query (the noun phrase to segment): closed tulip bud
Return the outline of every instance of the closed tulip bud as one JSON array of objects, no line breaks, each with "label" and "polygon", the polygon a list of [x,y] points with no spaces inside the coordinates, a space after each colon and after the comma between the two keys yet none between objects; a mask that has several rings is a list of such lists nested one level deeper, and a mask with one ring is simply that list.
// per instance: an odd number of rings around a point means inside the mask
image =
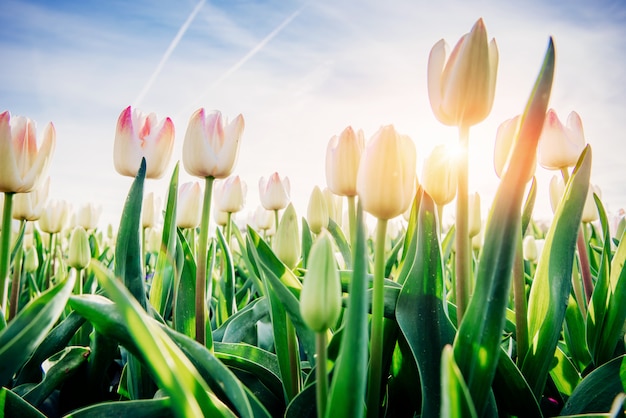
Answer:
[{"label": "closed tulip bud", "polygon": [[[496,174],[501,179],[505,171],[514,148],[515,141],[519,128],[520,115],[502,122],[497,129],[496,138],[494,149],[494,166]],[[536,163],[535,161],[531,170],[526,180],[527,182],[535,175]]]},{"label": "closed tulip bud", "polygon": [[64,227],[68,220],[70,208],[68,203],[62,199],[58,201],[52,201],[48,203],[44,209],[40,218],[38,221],[41,230],[46,233],[59,233]]},{"label": "closed tulip bud", "polygon": [[207,114],[202,107],[192,115],[189,121],[183,145],[183,163],[186,171],[191,175],[203,178],[211,177],[219,179],[228,177],[232,172],[236,163],[241,139],[244,128],[244,117],[240,114],[231,122],[223,121],[220,111],[214,111]]},{"label": "closed tulip bud", "polygon": [[31,246],[26,249],[24,255],[24,270],[28,273],[34,273],[38,270],[39,264],[38,255],[35,248]]},{"label": "closed tulip bud", "polygon": [[19,193],[15,195],[13,203],[13,210],[12,217],[19,220],[34,221],[40,218],[47,200],[49,191],[50,180],[48,177],[44,184],[28,193]]},{"label": "closed tulip bud", "polygon": [[319,234],[323,229],[328,227],[329,219],[329,215],[324,196],[321,190],[318,186],[315,186],[310,197],[307,212],[307,220],[311,231],[316,234]]},{"label": "closed tulip bud", "polygon": [[437,119],[445,125],[456,126],[471,126],[477,124],[487,117],[491,110],[494,98],[498,63],[498,51],[495,39],[488,41],[487,33],[483,20],[479,19],[468,34],[464,35],[458,42],[449,56],[447,54],[447,44],[443,39],[436,43],[430,52],[428,64],[428,90],[431,107]]},{"label": "closed tulip bud", "polygon": [[342,216],[343,216],[342,199],[340,196],[336,195],[327,187],[323,189],[323,193],[328,211],[329,217],[331,219],[341,227],[343,221]]},{"label": "closed tulip bud", "polygon": [[53,124],[49,123],[44,130],[44,137],[40,149],[37,148],[35,123],[27,118],[19,116],[15,117],[11,120],[10,113],[6,111],[0,114],[0,192],[17,193],[27,193],[36,188],[43,177],[44,177],[56,143],[56,134]]},{"label": "closed tulip bud", "polygon": [[86,230],[96,230],[102,210],[102,206],[97,206],[91,203],[88,203],[82,206],[81,206],[76,214],[76,226],[82,226]]},{"label": "closed tulip bud", "polygon": [[272,242],[272,249],[276,255],[288,268],[293,269],[297,264],[300,258],[301,251],[300,236],[297,217],[295,209],[290,203],[283,214],[278,226],[276,233]]},{"label": "closed tulip bud", "polygon": [[432,151],[424,163],[422,174],[421,184],[424,189],[437,205],[443,206],[449,203],[455,198],[457,185],[457,177],[456,162],[453,154],[445,145],[438,145]]},{"label": "closed tulip bud", "polygon": [[271,230],[274,225],[274,214],[263,207],[259,205],[256,209],[253,216],[253,224],[256,228],[260,230],[266,231]]},{"label": "closed tulip bud", "polygon": [[381,128],[369,141],[362,156],[357,178],[357,185],[358,195],[363,209],[377,218],[387,220],[400,215],[411,205],[416,190],[416,153],[415,146],[408,136],[398,134],[392,125],[388,125]]},{"label": "closed tulip bud", "polygon": [[469,201],[468,205],[469,209],[469,227],[468,229],[470,238],[476,236],[480,233],[482,224],[481,217],[481,210],[480,197],[478,193],[473,194],[469,195]]},{"label": "closed tulip bud", "polygon": [[303,284],[300,296],[300,313],[306,325],[315,332],[323,332],[336,325],[341,311],[341,285],[339,272],[334,255],[332,242],[328,233],[323,232],[312,246],[308,261],[308,269],[303,278]]},{"label": "closed tulip bud", "polygon": [[534,262],[538,260],[538,255],[537,246],[535,238],[531,235],[526,235],[523,240],[523,255],[525,259]]},{"label": "closed tulip bud", "polygon": [[228,223],[228,217],[229,213],[216,209],[213,213],[214,219],[217,225],[222,226],[226,226]]},{"label": "closed tulip bud", "polygon": [[290,183],[288,177],[284,177],[281,181],[279,174],[274,172],[267,181],[263,176],[259,182],[259,191],[261,203],[264,208],[268,210],[280,210],[286,208],[290,201]]},{"label": "closed tulip bud", "polygon": [[72,231],[69,243],[68,260],[68,264],[72,267],[79,270],[86,268],[91,260],[91,252],[88,235],[85,229],[80,226],[76,226]]},{"label": "closed tulip bud", "polygon": [[560,202],[565,190],[565,185],[563,179],[560,177],[555,175],[551,179],[549,186],[549,191],[551,207],[554,214],[556,210]]},{"label": "closed tulip bud", "polygon": [[176,216],[176,225],[180,228],[196,228],[200,225],[202,210],[202,191],[199,182],[189,182],[181,185],[179,190],[178,201],[178,206]]},{"label": "closed tulip bud", "polygon": [[585,141],[582,124],[580,117],[576,112],[570,112],[565,126],[563,126],[554,110],[550,109],[546,114],[544,125],[538,144],[539,162],[542,167],[551,170],[558,170],[569,167],[573,167],[576,163],[585,146]]},{"label": "closed tulip bud", "polygon": [[153,227],[149,227],[146,231],[146,251],[150,253],[158,253],[160,249],[162,237],[162,232],[159,228]]},{"label": "closed tulip bud", "polygon": [[153,191],[146,194],[143,200],[142,209],[142,216],[141,216],[143,228],[154,227],[157,223],[160,218],[161,210],[161,204],[160,199],[155,197]]},{"label": "closed tulip bud", "polygon": [[483,230],[481,228],[478,233],[475,235],[471,237],[471,246],[474,251],[478,251],[482,248],[483,244],[484,238]]},{"label": "closed tulip bud", "polygon": [[335,194],[341,196],[356,196],[357,192],[356,185],[356,181],[360,160],[364,147],[364,135],[361,129],[356,134],[350,125],[338,136],[333,136],[328,143],[326,155],[326,179],[328,187]]},{"label": "closed tulip bud", "polygon": [[225,180],[217,183],[215,196],[216,206],[217,210],[228,213],[236,213],[242,210],[244,206],[247,192],[247,186],[245,182],[241,180],[239,176],[231,176]]},{"label": "closed tulip bud", "polygon": [[599,215],[597,207],[593,195],[596,194],[601,199],[601,191],[599,187],[594,185],[590,184],[585,203],[583,210],[581,221],[586,223],[595,221],[599,219]]},{"label": "closed tulip bud", "polygon": [[130,105],[119,116],[116,130],[114,146],[114,161],[115,169],[124,176],[136,177],[142,158],[146,158],[146,177],[156,179],[161,178],[168,164],[172,154],[175,132],[173,123],[169,117],[159,122],[154,112],[146,115],[136,110],[132,110]]}]

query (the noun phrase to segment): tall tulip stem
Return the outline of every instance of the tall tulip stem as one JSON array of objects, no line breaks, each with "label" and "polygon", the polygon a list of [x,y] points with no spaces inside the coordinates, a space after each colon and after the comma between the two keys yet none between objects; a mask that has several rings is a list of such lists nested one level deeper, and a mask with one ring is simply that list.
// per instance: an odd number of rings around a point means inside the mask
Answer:
[{"label": "tall tulip stem", "polygon": [[0,309],[5,317],[7,313],[8,292],[9,264],[10,245],[11,243],[11,232],[12,206],[14,193],[9,192],[5,192],[4,199],[0,248]]},{"label": "tall tulip stem", "polygon": [[325,331],[316,333],[316,352],[317,356],[316,367],[316,389],[317,411],[317,416],[321,418],[325,416],[328,393],[328,385],[326,361],[327,361],[326,349],[327,343],[327,331]]},{"label": "tall tulip stem", "polygon": [[[18,303],[21,285],[21,281],[23,260],[23,245],[19,245],[15,252],[13,275],[11,285],[11,290],[9,302],[9,311],[8,320],[12,320],[16,316],[18,308]],[[26,221],[22,219],[19,231],[20,235],[23,233],[26,226]]]},{"label": "tall tulip stem", "polygon": [[368,380],[367,411],[367,417],[377,417],[379,412],[382,372],[383,337],[384,295],[384,276],[385,256],[384,252],[385,246],[387,224],[388,220],[378,218],[376,236],[374,260],[374,271],[372,305],[371,336],[370,347],[370,360]]},{"label": "tall tulip stem", "polygon": [[355,196],[347,196],[348,206],[347,211],[348,209],[349,232],[350,236],[348,238],[352,246],[356,235],[356,213]]},{"label": "tall tulip stem", "polygon": [[456,207],[456,224],[455,241],[456,245],[455,262],[456,289],[457,319],[459,325],[469,302],[470,284],[470,269],[471,259],[468,217],[468,149],[469,127],[462,125],[459,129],[459,137],[460,153],[458,163],[458,169]]},{"label": "tall tulip stem", "polygon": [[206,305],[207,269],[207,254],[208,238],[212,191],[214,177],[206,177],[200,230],[198,246],[198,258],[196,274],[196,294],[195,303],[196,325],[196,341],[212,350],[212,335],[206,335],[206,317],[205,319]]}]

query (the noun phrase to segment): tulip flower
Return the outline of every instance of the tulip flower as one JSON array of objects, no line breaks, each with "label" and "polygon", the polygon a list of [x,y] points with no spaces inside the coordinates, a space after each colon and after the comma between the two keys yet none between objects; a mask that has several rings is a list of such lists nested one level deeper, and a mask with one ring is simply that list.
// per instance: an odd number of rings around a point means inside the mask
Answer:
[{"label": "tulip flower", "polygon": [[553,109],[549,109],[546,116],[541,135],[538,142],[539,164],[543,167],[550,170],[562,170],[575,165],[585,146],[585,141],[582,124],[580,117],[575,111],[569,114],[565,127],[560,121],[556,113]]},{"label": "tulip flower", "polygon": [[310,229],[313,233],[318,234],[324,229],[328,227],[329,219],[329,215],[324,196],[321,190],[318,186],[315,186],[310,197],[307,212],[307,219]]},{"label": "tulip flower", "polygon": [[556,213],[557,208],[560,201],[563,195],[565,190],[565,186],[564,182],[562,178],[555,175],[551,179],[549,186],[549,194],[551,206],[553,213]]},{"label": "tulip flower", "polygon": [[581,222],[587,223],[596,221],[599,219],[599,215],[597,207],[594,198],[594,194],[601,198],[601,191],[599,187],[595,185],[590,184],[582,214]]},{"label": "tulip flower", "polygon": [[485,119],[490,112],[493,104],[498,62],[498,51],[495,39],[488,41],[487,33],[483,20],[479,19],[468,34],[464,35],[458,42],[449,56],[446,51],[448,46],[443,39],[436,43],[430,52],[428,64],[428,90],[431,106],[435,115],[439,121],[446,125],[468,127],[476,124]]},{"label": "tulip flower", "polygon": [[364,135],[361,129],[356,134],[350,125],[338,136],[333,136],[328,143],[326,155],[326,179],[328,187],[334,194],[341,196],[356,196],[357,193],[356,182],[360,159],[364,148]]},{"label": "tulip flower", "polygon": [[200,184],[197,182],[189,182],[181,185],[179,189],[178,202],[178,206],[176,216],[176,225],[180,228],[197,228],[200,224],[201,220],[202,198],[202,192]]},{"label": "tulip flower", "polygon": [[68,221],[70,207],[66,201],[62,200],[57,201],[53,200],[47,204],[43,211],[41,216],[38,221],[40,229],[44,232],[50,234],[59,233]]},{"label": "tulip flower", "polygon": [[297,264],[301,256],[300,235],[298,225],[298,221],[295,209],[290,203],[283,214],[279,224],[274,238],[272,242],[272,249],[276,255],[288,268],[293,269]]},{"label": "tulip flower", "polygon": [[35,247],[31,246],[26,248],[24,255],[24,271],[32,274],[36,272],[39,266],[39,261],[37,252]]},{"label": "tulip flower", "polygon": [[86,230],[91,231],[96,229],[98,224],[99,218],[102,212],[102,206],[97,206],[92,203],[88,203],[82,206],[81,206],[76,214],[76,225],[81,226]]},{"label": "tulip flower", "polygon": [[[498,128],[496,134],[496,139],[494,149],[494,166],[496,174],[499,178],[502,178],[514,147],[514,142],[518,133],[520,116],[518,115],[513,118],[507,120],[501,123]],[[535,175],[536,163],[535,161],[526,181],[529,181]]]},{"label": "tulip flower", "polygon": [[214,219],[217,225],[221,226],[222,227],[226,227],[229,223],[229,221],[230,213],[222,211],[218,209],[216,209],[213,214]]},{"label": "tulip flower", "polygon": [[142,228],[154,227],[160,217],[161,213],[161,203],[160,199],[155,197],[153,192],[148,192],[145,196],[143,200],[141,217],[142,223]]},{"label": "tulip flower", "polygon": [[537,261],[539,254],[537,246],[536,240],[533,235],[528,235],[523,238],[523,255],[526,260],[533,262]]},{"label": "tulip flower", "polygon": [[328,210],[329,218],[333,220],[337,225],[342,226],[343,220],[342,201],[341,197],[335,194],[326,186],[322,191],[325,199],[327,208]]},{"label": "tulip flower", "polygon": [[434,148],[424,163],[422,174],[421,184],[424,189],[438,206],[444,206],[452,201],[456,194],[457,181],[456,166],[454,155],[449,148],[443,145],[439,145]]},{"label": "tulip flower", "polygon": [[212,177],[219,179],[228,177],[233,170],[238,156],[239,146],[244,127],[244,117],[240,114],[230,123],[223,121],[221,113],[217,111],[206,114],[205,109],[201,108],[194,113],[190,118],[183,145],[183,162],[185,169],[189,174],[202,178]]},{"label": "tulip flower", "polygon": [[407,136],[398,134],[392,125],[388,125],[381,128],[369,141],[362,156],[357,178],[357,188],[359,198],[364,210],[379,219],[386,220],[399,216],[412,204],[416,187],[416,151],[412,140]]},{"label": "tulip flower", "polygon": [[289,204],[290,198],[290,183],[288,177],[284,177],[281,181],[279,174],[274,172],[267,181],[263,176],[259,182],[259,191],[261,203],[266,210],[275,211],[283,209]]},{"label": "tulip flower", "polygon": [[115,169],[121,174],[126,176],[135,177],[139,169],[142,158],[146,158],[146,177],[156,179],[161,178],[169,162],[172,153],[175,133],[173,122],[168,117],[159,122],[154,112],[146,115],[128,106],[120,115],[118,119],[114,145],[114,161]]},{"label": "tulip flower", "polygon": [[14,196],[14,199],[12,215],[14,219],[30,221],[38,220],[41,216],[48,197],[50,182],[49,176],[42,186],[41,186],[28,193],[19,193]]},{"label": "tulip flower", "polygon": [[216,185],[216,207],[221,211],[228,213],[236,213],[242,210],[245,204],[245,200],[247,191],[247,186],[245,182],[241,180],[239,176],[232,176],[221,182]]},{"label": "tulip flower", "polygon": [[37,148],[35,123],[29,119],[21,116],[14,117],[11,122],[10,112],[6,111],[0,114],[0,192],[9,193],[26,193],[32,191],[44,176],[56,144],[56,134],[53,124],[49,123],[45,128],[43,141],[40,149]]},{"label": "tulip flower", "polygon": [[87,267],[91,258],[91,251],[89,243],[89,238],[86,230],[81,226],[76,226],[72,231],[70,237],[68,255],[68,264],[72,267],[78,270],[81,270]]}]

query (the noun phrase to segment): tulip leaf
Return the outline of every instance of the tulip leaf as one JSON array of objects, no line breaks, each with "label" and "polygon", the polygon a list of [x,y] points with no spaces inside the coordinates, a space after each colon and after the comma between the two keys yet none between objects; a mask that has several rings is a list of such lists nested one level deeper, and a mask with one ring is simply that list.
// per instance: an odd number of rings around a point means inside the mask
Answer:
[{"label": "tulip leaf", "polygon": [[221,230],[218,227],[217,234],[219,247],[221,252],[223,272],[220,283],[220,289],[222,297],[218,298],[217,307],[217,312],[216,316],[217,326],[221,325],[226,319],[232,315],[235,309],[235,275],[233,259],[229,246]]},{"label": "tulip leaf", "polygon": [[437,416],[441,408],[441,367],[440,362],[443,347],[453,343],[455,331],[447,316],[444,292],[444,282],[442,262],[438,238],[438,222],[434,203],[428,194],[424,193],[420,204],[418,226],[413,228],[414,236],[406,239],[410,243],[405,260],[414,260],[397,300],[396,311],[397,322],[408,343],[420,373],[422,407],[421,416]]},{"label": "tulip leaf", "polygon": [[571,277],[577,236],[588,189],[591,166],[591,149],[587,146],[583,152],[568,183],[549,230],[546,236],[544,247],[537,266],[529,297],[528,310],[529,349],[521,363],[521,369],[536,397],[541,396],[561,332],[572,285]]},{"label": "tulip leaf", "polygon": [[303,217],[302,220],[301,243],[302,249],[301,248],[302,258],[302,267],[306,269],[307,265],[308,258],[311,248],[313,244],[313,240],[312,233],[306,218]]},{"label": "tulip leaf", "polygon": [[28,359],[45,338],[63,312],[74,285],[75,277],[71,276],[64,281],[53,287],[32,301],[18,313],[0,333],[0,385],[8,386],[14,374]]},{"label": "tulip leaf", "polygon": [[335,416],[361,418],[364,413],[364,401],[365,397],[368,365],[368,342],[369,338],[368,321],[368,303],[366,293],[366,278],[368,262],[367,250],[365,242],[365,228],[362,206],[358,204],[355,242],[353,243],[354,267],[349,285],[347,308],[345,312],[345,324],[343,328],[338,356],[336,361],[329,393],[325,417]]},{"label": "tulip leaf", "polygon": [[481,414],[486,410],[488,398],[498,361],[502,332],[504,328],[510,288],[512,267],[518,240],[521,233],[521,210],[524,191],[526,187],[525,181],[534,164],[537,144],[542,129],[551,89],[554,70],[554,46],[550,40],[541,70],[523,115],[509,165],[502,178],[492,205],[486,226],[484,244],[475,274],[475,289],[459,327],[454,343],[454,357],[470,392],[477,412]]},{"label": "tulip leaf", "polygon": [[352,256],[351,252],[350,247],[342,230],[337,223],[333,220],[329,218],[328,230],[333,237],[335,242],[336,243],[344,261],[346,270],[352,268]]},{"label": "tulip leaf", "polygon": [[195,337],[195,293],[196,265],[194,257],[189,244],[180,230],[177,230],[178,240],[181,249],[176,251],[183,254],[184,260],[182,269],[175,292],[174,301],[173,323],[174,329],[190,337]]},{"label": "tulip leaf", "polygon": [[103,402],[73,411],[63,418],[87,418],[126,417],[131,416],[134,418],[167,418],[172,416],[172,403],[168,396],[163,398],[147,399],[127,401],[122,402],[118,401],[114,402]]},{"label": "tulip leaf", "polygon": [[533,176],[531,184],[526,200],[524,204],[522,215],[522,237],[526,234],[527,229],[532,219],[532,213],[533,211],[537,193],[536,177]]},{"label": "tulip leaf", "polygon": [[176,221],[179,164],[177,163],[174,169],[169,185],[161,242],[158,253],[155,270],[150,289],[150,302],[157,312],[164,318],[168,318],[172,303],[172,295],[176,278],[176,257],[176,242],[177,238]]},{"label": "tulip leaf", "polygon": [[461,371],[455,361],[452,347],[448,345],[442,350],[441,367],[441,391],[442,395],[441,404],[440,417],[445,418],[466,417],[477,418],[478,416],[476,409],[472,401],[470,391],[463,378]]},{"label": "tulip leaf", "polygon": [[45,418],[45,416],[29,403],[14,392],[4,387],[0,387],[0,416],[7,417],[36,418]]},{"label": "tulip leaf", "polygon": [[517,366],[504,350],[501,349],[494,381],[492,386],[495,397],[498,399],[498,409],[513,416],[528,417],[541,417],[542,413],[538,402],[532,391]]},{"label": "tulip leaf", "polygon": [[580,308],[571,294],[568,299],[568,305],[566,309],[563,334],[568,354],[576,366],[577,370],[581,371],[587,368],[591,360],[591,356],[588,349],[586,341],[586,327],[585,320],[582,315]]}]

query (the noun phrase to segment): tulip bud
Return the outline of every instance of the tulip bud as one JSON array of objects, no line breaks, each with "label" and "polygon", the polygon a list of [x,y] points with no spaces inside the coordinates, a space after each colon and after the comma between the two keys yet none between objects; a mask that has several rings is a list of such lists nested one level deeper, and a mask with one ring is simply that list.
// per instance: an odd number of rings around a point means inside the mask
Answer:
[{"label": "tulip bud", "polygon": [[318,186],[315,186],[310,197],[307,212],[307,220],[311,231],[316,234],[319,234],[323,229],[328,227],[329,220],[329,216],[325,198],[321,190]]},{"label": "tulip bud", "polygon": [[564,193],[565,189],[565,185],[563,179],[560,177],[555,175],[551,179],[549,186],[550,201],[553,213],[556,213],[556,210]]},{"label": "tulip bud", "polygon": [[[496,138],[494,149],[494,166],[496,174],[501,179],[507,166],[514,147],[515,140],[518,132],[520,116],[518,115],[501,123],[497,129]],[[527,182],[534,176],[536,168],[536,162],[533,162],[533,166],[526,180]]]},{"label": "tulip bud", "polygon": [[65,201],[62,200],[58,201],[50,201],[44,209],[38,222],[41,230],[47,233],[59,233],[63,228],[67,222],[69,215],[69,204]]},{"label": "tulip bud", "polygon": [[226,226],[228,223],[228,217],[229,213],[218,209],[216,209],[213,214],[215,222],[220,226]]},{"label": "tulip bud", "polygon": [[89,239],[86,230],[80,226],[76,226],[71,233],[69,244],[68,259],[68,264],[72,267],[79,270],[86,268],[91,260],[91,251],[89,243]]},{"label": "tulip bud", "polygon": [[142,228],[154,227],[160,217],[161,207],[161,203],[159,198],[155,198],[153,191],[146,194],[143,200],[142,209]]},{"label": "tulip bud", "polygon": [[146,252],[151,253],[158,253],[160,249],[161,245],[162,237],[162,232],[159,228],[153,227],[149,227],[146,231]]},{"label": "tulip bud", "polygon": [[274,214],[270,211],[267,210],[261,206],[257,206],[253,216],[253,224],[257,229],[266,231],[271,229],[274,225]]},{"label": "tulip bud", "polygon": [[428,64],[428,91],[432,110],[439,121],[446,125],[457,126],[472,126],[485,119],[490,112],[493,104],[498,62],[498,50],[494,38],[489,42],[483,20],[479,19],[468,34],[464,35],[458,42],[450,55],[447,55],[447,44],[443,39],[436,43],[430,52]]},{"label": "tulip bud", "polygon": [[189,121],[183,145],[183,163],[186,171],[191,175],[203,178],[212,177],[218,179],[226,178],[232,173],[238,156],[239,146],[244,127],[244,117],[240,114],[231,122],[223,121],[221,113],[217,111],[206,114],[205,109],[201,108],[192,115]]},{"label": "tulip bud", "polygon": [[582,124],[580,117],[576,112],[571,112],[568,117],[565,128],[561,123],[554,110],[550,109],[547,113],[545,119],[542,132],[538,144],[539,162],[542,167],[551,170],[558,170],[568,167],[573,167],[576,163],[585,146],[585,141]]},{"label": "tulip bud", "polygon": [[601,199],[601,191],[599,187],[594,185],[590,184],[585,203],[583,210],[581,221],[586,223],[593,222],[599,219],[599,215],[597,207],[593,195],[596,194]]},{"label": "tulip bud", "polygon": [[308,261],[308,269],[303,279],[303,284],[300,297],[300,313],[306,325],[315,332],[323,332],[336,325],[341,311],[341,285],[339,271],[334,257],[332,241],[328,233],[324,231],[312,246]]},{"label": "tulip bud", "polygon": [[274,238],[272,242],[272,249],[276,255],[288,268],[293,269],[297,264],[300,258],[301,247],[300,242],[300,236],[297,217],[293,204],[289,204],[282,216]]},{"label": "tulip bud", "polygon": [[279,174],[275,172],[267,181],[262,177],[259,182],[259,191],[261,203],[265,209],[274,211],[284,209],[289,204],[290,198],[290,183],[288,177],[284,177],[281,181]]},{"label": "tulip bud", "polygon": [[0,113],[0,192],[17,193],[27,193],[38,187],[39,181],[44,177],[56,143],[56,134],[53,124],[49,123],[44,130],[44,138],[39,151],[37,148],[35,123],[29,119],[21,116],[14,117],[12,121],[9,111]]},{"label": "tulip bud", "polygon": [[202,210],[202,191],[199,182],[189,182],[181,185],[179,190],[178,201],[178,206],[176,216],[176,225],[180,228],[196,228],[200,225]]},{"label": "tulip bud", "polygon": [[28,273],[34,273],[38,270],[39,264],[38,255],[35,248],[32,246],[26,248],[24,255],[24,270]]},{"label": "tulip bud", "polygon": [[523,240],[523,255],[526,260],[533,262],[537,261],[538,257],[537,245],[534,236],[530,235],[526,235]]},{"label": "tulip bud", "polygon": [[14,196],[12,216],[14,219],[30,221],[38,220],[41,216],[43,209],[48,197],[50,178],[48,177],[44,184],[28,193],[19,193]]},{"label": "tulip bud", "polygon": [[135,177],[139,169],[143,157],[146,161],[146,178],[161,178],[169,162],[172,153],[175,134],[173,123],[169,117],[159,122],[154,112],[146,115],[136,110],[132,110],[129,105],[119,116],[116,130],[114,146],[114,161],[115,169],[121,174],[126,176]]},{"label": "tulip bud", "polygon": [[356,181],[360,160],[364,147],[364,135],[361,129],[356,135],[354,131],[349,125],[339,136],[333,136],[329,142],[327,147],[326,158],[326,179],[328,187],[335,194],[341,196],[356,196],[357,192],[356,187]]},{"label": "tulip bud", "polygon": [[76,215],[76,225],[81,226],[86,230],[92,230],[96,229],[98,224],[99,218],[102,212],[102,206],[96,206],[91,203],[89,203],[82,206],[78,211]]},{"label": "tulip bud", "polygon": [[437,205],[443,206],[451,202],[454,198],[456,194],[457,182],[457,177],[456,162],[453,154],[445,145],[438,145],[433,149],[431,153],[425,161],[423,166],[421,184],[424,189]]},{"label": "tulip bud", "polygon": [[475,193],[468,196],[469,200],[468,204],[469,212],[468,221],[469,219],[469,225],[468,229],[470,238],[478,235],[481,230],[482,223],[481,218],[481,210],[480,197],[478,193]]},{"label": "tulip bud", "polygon": [[247,186],[244,181],[240,180],[239,176],[232,176],[223,181],[217,182],[216,187],[215,199],[217,210],[228,213],[235,213],[240,211],[244,208],[247,190]]},{"label": "tulip bud", "polygon": [[328,212],[330,220],[331,219],[340,226],[342,225],[342,218],[343,214],[342,207],[342,199],[340,196],[336,195],[327,187],[322,190],[325,199]]},{"label": "tulip bud", "polygon": [[388,125],[381,128],[369,141],[361,158],[357,179],[357,190],[363,209],[377,218],[387,220],[400,215],[410,206],[414,197],[416,185],[416,153],[415,146],[408,136],[398,134],[392,125]]}]

